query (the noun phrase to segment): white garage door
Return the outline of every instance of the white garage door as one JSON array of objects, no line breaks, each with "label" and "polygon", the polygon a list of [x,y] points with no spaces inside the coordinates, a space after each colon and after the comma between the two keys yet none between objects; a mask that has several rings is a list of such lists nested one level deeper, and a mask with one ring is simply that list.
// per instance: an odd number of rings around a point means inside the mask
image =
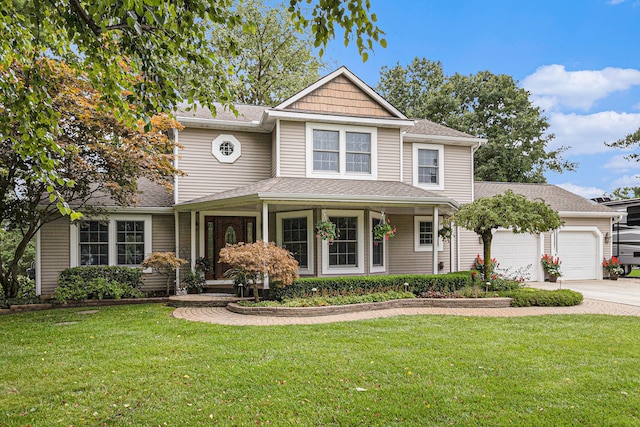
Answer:
[{"label": "white garage door", "polygon": [[598,249],[599,239],[593,232],[587,231],[577,231],[561,230],[558,234],[558,242],[557,249],[559,258],[562,262],[561,267],[562,278],[566,280],[573,280],[596,279],[598,270],[601,266],[598,256]]},{"label": "white garage door", "polygon": [[538,281],[538,266],[541,255],[539,253],[539,237],[531,234],[515,234],[510,231],[502,230],[498,230],[494,235],[492,242],[492,257],[498,261],[501,269],[509,268],[512,272],[518,269],[531,266],[528,270],[531,276],[530,281]]}]

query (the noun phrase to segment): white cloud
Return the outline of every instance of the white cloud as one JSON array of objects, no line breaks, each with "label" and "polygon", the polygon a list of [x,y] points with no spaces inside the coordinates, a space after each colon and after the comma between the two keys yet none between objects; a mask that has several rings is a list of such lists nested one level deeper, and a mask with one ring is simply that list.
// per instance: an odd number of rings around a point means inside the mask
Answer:
[{"label": "white cloud", "polygon": [[624,158],[624,155],[617,155],[610,158],[607,163],[603,165],[603,168],[611,170],[620,173],[624,173],[635,170],[640,170],[640,162],[633,160],[628,160]]},{"label": "white cloud", "polygon": [[571,183],[563,183],[561,184],[557,184],[559,187],[588,199],[597,197],[601,197],[607,192],[604,190],[599,188],[593,187],[586,187],[575,185]]},{"label": "white cloud", "polygon": [[526,77],[522,82],[522,86],[532,94],[532,101],[547,111],[562,107],[577,108],[588,110],[598,100],[606,97],[613,92],[625,90],[640,84],[640,70],[609,67],[599,70],[566,71],[563,65],[554,64],[539,67],[534,73]]},{"label": "white cloud", "polygon": [[580,154],[592,154],[610,151],[614,149],[605,146],[604,142],[613,142],[640,128],[640,113],[619,113],[610,111],[587,115],[555,113],[549,115],[550,131],[555,134],[555,138],[549,145],[551,149],[566,145],[571,147],[565,154],[569,156]]},{"label": "white cloud", "polygon": [[613,190],[619,187],[635,187],[640,186],[640,176],[636,175],[624,175],[619,177],[611,182],[611,189]]},{"label": "white cloud", "polygon": [[611,5],[615,5],[620,4],[626,1],[627,0],[610,0],[607,2]]}]

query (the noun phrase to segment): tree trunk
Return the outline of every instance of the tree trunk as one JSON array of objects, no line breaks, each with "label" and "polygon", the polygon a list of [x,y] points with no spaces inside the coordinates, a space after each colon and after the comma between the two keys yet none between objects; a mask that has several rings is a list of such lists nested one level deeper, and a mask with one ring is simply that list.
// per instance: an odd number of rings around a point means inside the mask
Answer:
[{"label": "tree trunk", "polygon": [[37,224],[31,226],[24,235],[22,239],[16,248],[12,259],[8,264],[6,269],[3,269],[0,265],[0,280],[4,293],[5,298],[15,298],[18,296],[19,288],[18,280],[19,270],[18,272],[19,262],[24,255],[24,253],[29,243],[34,236],[37,230]]},{"label": "tree trunk", "polygon": [[484,278],[485,282],[490,280],[493,272],[492,269],[491,254],[491,250],[492,234],[490,230],[482,235],[483,244],[484,262],[484,273],[485,271]]}]

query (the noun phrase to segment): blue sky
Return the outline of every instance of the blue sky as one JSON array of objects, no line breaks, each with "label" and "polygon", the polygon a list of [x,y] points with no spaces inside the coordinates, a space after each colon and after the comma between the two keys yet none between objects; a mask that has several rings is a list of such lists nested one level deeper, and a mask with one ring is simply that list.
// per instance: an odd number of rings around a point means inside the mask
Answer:
[{"label": "blue sky", "polygon": [[380,67],[410,63],[416,56],[441,61],[446,74],[460,73],[471,74],[484,70],[512,76],[531,93],[530,99],[542,108],[551,125],[549,131],[557,136],[549,147],[570,146],[564,157],[579,164],[576,172],[547,173],[547,180],[585,197],[597,197],[620,186],[640,186],[640,165],[623,159],[625,152],[606,147],[603,141],[613,141],[640,128],[640,53],[637,48],[640,37],[640,0],[556,0],[518,1],[494,0],[490,1],[456,0],[371,0],[371,9],[378,17],[378,24],[386,33],[387,49],[378,47],[366,63],[362,63],[353,44],[345,48],[340,38],[330,43],[324,58],[346,66],[374,88],[378,84]]}]

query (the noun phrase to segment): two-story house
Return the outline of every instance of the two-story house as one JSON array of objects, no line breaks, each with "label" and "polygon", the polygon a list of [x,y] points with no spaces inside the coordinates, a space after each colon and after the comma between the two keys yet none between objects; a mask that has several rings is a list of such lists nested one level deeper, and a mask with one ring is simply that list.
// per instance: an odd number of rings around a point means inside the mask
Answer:
[{"label": "two-story house", "polygon": [[[408,273],[440,273],[467,269],[482,247],[473,233],[455,230],[452,238],[444,241],[437,232],[460,205],[474,201],[473,153],[487,141],[425,120],[409,119],[343,66],[275,107],[237,105],[238,116],[220,107],[215,116],[205,108],[177,112],[177,118],[185,127],[172,135],[182,148],[176,148],[177,167],[187,174],[175,179],[173,195],[144,182],[140,202],[134,208],[111,208],[108,218],[87,218],[72,224],[65,218],[44,226],[37,237],[37,287],[40,294],[51,295],[59,273],[65,267],[83,265],[139,265],[144,256],[153,251],[173,251],[193,264],[198,257],[207,257],[216,267],[207,279],[208,285],[224,284],[226,266],[218,262],[219,251],[224,245],[258,240],[273,241],[290,250],[298,261],[300,276],[358,275]],[[314,226],[318,221],[328,219],[337,225],[339,235],[333,244],[315,237]],[[376,242],[372,231],[376,223],[389,220],[396,229],[396,237]],[[149,273],[144,280],[147,290],[163,289],[163,279]],[[546,247],[536,241],[536,256]],[[602,212],[609,225],[612,216]]]}]

